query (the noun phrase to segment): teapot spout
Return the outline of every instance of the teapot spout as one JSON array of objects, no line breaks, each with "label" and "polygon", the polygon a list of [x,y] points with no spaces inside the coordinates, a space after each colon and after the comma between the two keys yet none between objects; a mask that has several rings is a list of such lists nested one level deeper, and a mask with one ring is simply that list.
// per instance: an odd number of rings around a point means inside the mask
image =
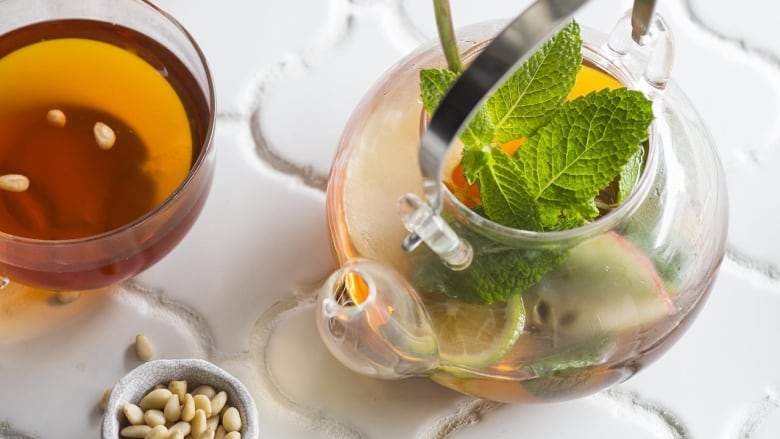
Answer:
[{"label": "teapot spout", "polygon": [[428,315],[417,294],[408,282],[395,270],[375,262],[364,260],[355,260],[349,262],[331,275],[319,291],[317,307],[317,322],[319,333],[331,353],[343,364],[354,371],[372,377],[388,379],[396,379],[429,374],[439,366],[437,342]]}]

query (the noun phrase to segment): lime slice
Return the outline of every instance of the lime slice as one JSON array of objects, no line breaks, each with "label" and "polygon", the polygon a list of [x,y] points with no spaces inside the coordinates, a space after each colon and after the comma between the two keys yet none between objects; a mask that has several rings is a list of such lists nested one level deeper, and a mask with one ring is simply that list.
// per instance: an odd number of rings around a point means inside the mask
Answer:
[{"label": "lime slice", "polygon": [[422,297],[431,319],[431,323],[438,342],[440,358],[444,367],[449,365],[477,369],[489,366],[497,361],[507,353],[522,331],[525,321],[525,312],[522,299],[519,295],[512,296],[506,303],[482,304],[467,303],[441,294],[433,293]]}]

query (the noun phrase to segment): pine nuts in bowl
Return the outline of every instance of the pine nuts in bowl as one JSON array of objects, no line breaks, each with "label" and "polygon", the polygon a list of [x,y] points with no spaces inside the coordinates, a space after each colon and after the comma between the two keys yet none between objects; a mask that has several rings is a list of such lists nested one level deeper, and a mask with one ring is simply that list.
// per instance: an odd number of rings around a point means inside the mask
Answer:
[{"label": "pine nuts in bowl", "polygon": [[102,439],[142,438],[147,439],[173,439],[189,437],[196,439],[258,439],[259,432],[256,406],[248,391],[239,380],[210,362],[196,359],[158,360],[145,363],[130,372],[115,385],[107,404],[102,425]]}]

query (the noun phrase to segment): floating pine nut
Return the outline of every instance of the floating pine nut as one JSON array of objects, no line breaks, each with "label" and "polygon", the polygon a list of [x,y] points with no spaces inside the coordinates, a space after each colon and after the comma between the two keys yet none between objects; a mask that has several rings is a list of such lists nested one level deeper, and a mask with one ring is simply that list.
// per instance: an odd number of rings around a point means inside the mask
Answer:
[{"label": "floating pine nut", "polygon": [[199,439],[214,439],[215,437],[215,431],[210,429],[206,429],[198,438]]},{"label": "floating pine nut", "polygon": [[220,425],[217,429],[215,433],[215,439],[225,439],[227,434],[224,428]]},{"label": "floating pine nut", "polygon": [[[152,345],[150,341],[146,336],[142,334],[137,334],[135,341],[135,348],[137,356],[141,361],[148,361],[152,359],[154,355],[154,351]],[[169,390],[168,393],[172,393]]]},{"label": "floating pine nut", "polygon": [[211,416],[212,412],[212,409],[210,400],[207,396],[202,394],[198,394],[193,397],[196,411],[198,410],[202,410],[207,418]]},{"label": "floating pine nut", "polygon": [[107,150],[111,149],[114,145],[116,140],[116,136],[114,130],[103,122],[96,122],[93,128],[93,133],[98,146],[103,150]]},{"label": "floating pine nut", "polygon": [[143,416],[145,423],[151,427],[161,426],[159,425],[165,426],[166,420],[162,411],[155,409],[150,409],[145,412]]},{"label": "floating pine nut", "polygon": [[205,395],[206,397],[210,399],[214,397],[217,393],[215,389],[211,386],[207,385],[202,385],[197,387],[191,392],[193,396],[201,395]]},{"label": "floating pine nut", "polygon": [[187,381],[171,381],[168,386],[168,389],[179,397],[179,402],[184,401],[184,397],[187,392]]},{"label": "floating pine nut", "polygon": [[30,182],[27,176],[17,174],[7,174],[0,176],[0,189],[11,192],[22,192],[26,191],[29,187]]},{"label": "floating pine nut", "polygon": [[145,425],[134,425],[123,428],[120,432],[120,435],[125,438],[145,438],[147,434],[151,433],[152,427]]},{"label": "floating pine nut", "polygon": [[59,291],[56,295],[58,301],[62,304],[68,304],[73,302],[79,299],[81,295],[81,291]]},{"label": "floating pine nut", "polygon": [[241,439],[241,433],[237,431],[234,431],[227,434],[224,439]]},{"label": "floating pine nut", "polygon": [[144,413],[141,408],[133,404],[127,403],[123,405],[122,410],[127,421],[132,425],[141,425],[144,421]]},{"label": "floating pine nut", "polygon": [[225,391],[221,391],[215,395],[211,400],[211,404],[212,414],[217,414],[221,412],[225,405],[227,401],[227,395]]},{"label": "floating pine nut", "polygon": [[104,392],[102,396],[101,400],[99,404],[101,411],[105,411],[107,407],[107,404],[111,394],[113,387],[108,387]]},{"label": "floating pine nut", "polygon": [[155,389],[148,394],[142,398],[139,405],[142,410],[157,409],[163,409],[172,394],[169,390],[165,389]]},{"label": "floating pine nut", "polygon": [[163,411],[166,422],[175,423],[181,419],[181,407],[179,397],[179,395],[174,393],[169,399],[166,404]]},{"label": "floating pine nut", "polygon": [[158,425],[153,427],[151,431],[143,439],[168,439],[169,435],[168,429],[163,425]]},{"label": "floating pine nut", "polygon": [[195,415],[191,423],[191,433],[194,438],[199,438],[202,433],[207,430],[206,419],[205,413],[201,410],[196,410]]},{"label": "floating pine nut", "polygon": [[182,409],[181,418],[183,421],[190,422],[194,417],[195,413],[195,409],[194,400],[191,394],[189,393],[185,395]]},{"label": "floating pine nut", "polygon": [[46,117],[48,122],[52,125],[56,127],[61,128],[66,125],[66,118],[65,113],[58,109],[53,109],[48,111]]},{"label": "floating pine nut", "polygon": [[235,407],[229,407],[223,415],[222,420],[222,424],[226,431],[229,432],[237,431],[241,430],[242,424],[239,412]]}]

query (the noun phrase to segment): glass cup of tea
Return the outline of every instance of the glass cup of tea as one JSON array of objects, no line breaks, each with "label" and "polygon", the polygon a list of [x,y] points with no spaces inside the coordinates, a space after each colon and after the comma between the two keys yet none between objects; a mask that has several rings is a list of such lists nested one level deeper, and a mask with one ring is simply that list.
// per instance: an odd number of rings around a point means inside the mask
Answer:
[{"label": "glass cup of tea", "polygon": [[215,88],[204,55],[189,33],[173,18],[146,0],[1,0],[0,5],[0,280],[0,298],[25,290],[69,292],[99,289],[121,282],[151,266],[171,251],[190,229],[206,201],[214,171],[215,154],[212,140],[215,122]]}]

